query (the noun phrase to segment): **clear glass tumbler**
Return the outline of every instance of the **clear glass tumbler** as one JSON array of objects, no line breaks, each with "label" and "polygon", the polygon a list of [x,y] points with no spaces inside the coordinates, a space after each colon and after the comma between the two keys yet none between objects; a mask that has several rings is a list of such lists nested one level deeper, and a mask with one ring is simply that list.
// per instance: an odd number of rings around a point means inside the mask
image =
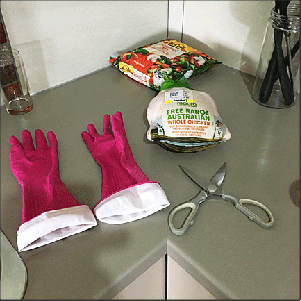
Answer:
[{"label": "clear glass tumbler", "polygon": [[287,108],[293,106],[299,98],[300,86],[299,80],[300,58],[300,32],[299,28],[300,24],[300,5],[299,1],[275,1],[276,5],[271,11],[271,15],[267,22],[265,37],[263,41],[259,64],[257,71],[252,93],[252,97],[254,101],[261,105],[273,108]]},{"label": "clear glass tumbler", "polygon": [[27,77],[25,71],[24,64],[18,50],[11,49],[1,44],[0,53],[0,66],[1,96],[3,96],[3,101],[6,107],[7,112],[12,115],[22,115],[27,113],[31,111],[33,107],[33,101],[30,95],[29,87]]}]

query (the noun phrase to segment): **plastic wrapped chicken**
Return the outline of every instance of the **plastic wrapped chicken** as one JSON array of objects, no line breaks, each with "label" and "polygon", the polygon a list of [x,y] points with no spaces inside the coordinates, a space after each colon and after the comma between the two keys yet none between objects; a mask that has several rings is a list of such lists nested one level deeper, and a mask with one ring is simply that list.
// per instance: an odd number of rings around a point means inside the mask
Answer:
[{"label": "plastic wrapped chicken", "polygon": [[176,83],[172,82],[163,84],[161,91],[151,101],[147,109],[147,118],[149,123],[149,127],[147,133],[147,139],[156,143],[167,150],[175,152],[197,152],[214,146],[221,142],[225,142],[231,138],[231,133],[223,122],[218,112],[214,99],[207,93],[191,89],[184,78]]}]

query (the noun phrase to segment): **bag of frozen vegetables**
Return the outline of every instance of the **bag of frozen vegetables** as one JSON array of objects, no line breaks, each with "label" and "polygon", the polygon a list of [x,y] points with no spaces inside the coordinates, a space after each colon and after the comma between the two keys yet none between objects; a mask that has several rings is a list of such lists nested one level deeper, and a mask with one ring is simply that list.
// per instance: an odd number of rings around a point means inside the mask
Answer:
[{"label": "bag of frozen vegetables", "polygon": [[119,70],[129,77],[155,90],[159,91],[162,84],[165,80],[170,79],[177,81],[184,76],[187,78],[204,72],[220,62],[204,53],[174,39],[166,39],[156,43],[147,45],[124,53],[116,57],[110,57],[110,63]]},{"label": "bag of frozen vegetables", "polygon": [[147,109],[147,118],[149,125],[147,132],[147,139],[156,143],[167,150],[175,152],[195,152],[207,149],[212,147],[231,138],[231,134],[218,113],[214,99],[209,94],[192,89],[188,84],[185,78],[175,82],[169,80],[165,81],[161,88],[161,90],[150,102]]}]

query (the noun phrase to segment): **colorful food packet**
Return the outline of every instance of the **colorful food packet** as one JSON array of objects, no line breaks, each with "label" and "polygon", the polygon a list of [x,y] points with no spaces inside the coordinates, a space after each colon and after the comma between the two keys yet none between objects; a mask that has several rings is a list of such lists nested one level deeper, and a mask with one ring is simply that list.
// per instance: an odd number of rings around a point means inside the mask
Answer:
[{"label": "colorful food packet", "polygon": [[187,78],[204,72],[211,68],[216,64],[221,64],[217,60],[185,44],[173,39],[166,39],[154,44],[149,44],[145,46],[122,54],[116,57],[110,57],[110,63],[119,70],[129,77],[155,90],[159,91],[162,84],[165,80],[170,79],[177,81],[184,76]]},{"label": "colorful food packet", "polygon": [[175,152],[196,152],[210,148],[221,142],[225,142],[231,138],[231,134],[218,113],[214,99],[207,93],[191,89],[185,81],[181,88],[180,81],[177,83],[171,83],[172,88],[168,88],[159,92],[157,96],[152,99],[147,108],[147,117],[149,125],[147,132],[147,139],[156,143],[167,150]]}]

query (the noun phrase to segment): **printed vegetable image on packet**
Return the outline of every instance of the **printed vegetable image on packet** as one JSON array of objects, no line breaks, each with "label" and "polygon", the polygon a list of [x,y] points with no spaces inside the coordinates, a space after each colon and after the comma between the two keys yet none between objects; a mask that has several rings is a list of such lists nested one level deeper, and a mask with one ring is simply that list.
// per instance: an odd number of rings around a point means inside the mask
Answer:
[{"label": "printed vegetable image on packet", "polygon": [[155,90],[159,91],[162,84],[165,80],[170,79],[177,81],[184,76],[187,78],[204,72],[211,68],[216,64],[221,64],[217,60],[185,44],[173,39],[166,39],[154,44],[149,44],[145,46],[122,54],[116,57],[110,57],[110,63],[127,76]]},{"label": "printed vegetable image on packet", "polygon": [[209,94],[184,87],[173,87],[169,89],[163,90],[155,97],[151,101],[147,109],[147,117],[149,124],[149,128],[147,132],[147,139],[156,143],[167,150],[175,152],[195,152],[207,149],[212,147],[231,138],[231,134],[218,113],[214,99]]}]

